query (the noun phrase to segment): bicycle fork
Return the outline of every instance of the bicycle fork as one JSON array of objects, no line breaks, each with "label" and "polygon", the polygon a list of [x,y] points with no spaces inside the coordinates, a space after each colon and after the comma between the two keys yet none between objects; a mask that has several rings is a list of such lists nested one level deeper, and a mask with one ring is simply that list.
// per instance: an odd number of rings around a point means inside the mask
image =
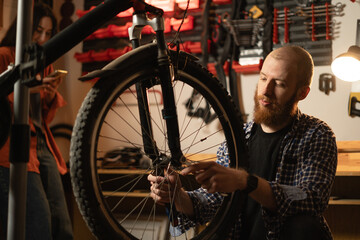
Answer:
[{"label": "bicycle fork", "polygon": [[155,30],[158,49],[158,63],[160,83],[164,101],[163,100],[164,107],[162,110],[162,116],[166,123],[166,131],[170,152],[171,154],[170,159],[166,156],[160,154],[156,146],[152,130],[150,113],[146,89],[146,83],[140,83],[136,85],[136,89],[138,97],[138,101],[140,120],[142,127],[142,133],[145,153],[157,164],[160,164],[160,167],[164,168],[170,161],[172,166],[179,168],[185,160],[185,158],[181,150],[179,128],[175,100],[172,84],[174,76],[174,70],[168,54],[164,34],[164,21],[162,16],[157,16],[152,19],[148,19],[145,12],[136,12],[133,16],[133,25],[129,29],[129,37],[132,43],[133,49],[139,47],[140,43],[141,31],[144,26],[149,25]]},{"label": "bicycle fork", "polygon": [[[162,116],[165,120],[166,124],[168,143],[171,155],[170,159],[166,156],[159,153],[153,134],[148,100],[146,88],[148,83],[136,82],[136,88],[139,112],[142,129],[142,135],[145,153],[152,159],[157,175],[165,175],[164,168],[170,166],[169,164],[177,168],[179,168],[185,160],[180,147],[178,120],[177,116],[174,93],[172,86],[172,81],[174,77],[174,73],[167,50],[164,34],[164,21],[161,15],[151,20],[148,20],[145,12],[133,14],[133,25],[129,29],[129,37],[132,43],[133,50],[134,49],[140,46],[140,41],[141,31],[144,26],[149,25],[155,30],[158,49],[158,55],[157,59],[159,68],[159,75],[163,97],[164,108],[162,110]],[[167,203],[165,207],[166,212],[173,226],[178,226],[177,217],[178,213],[174,204]]]}]

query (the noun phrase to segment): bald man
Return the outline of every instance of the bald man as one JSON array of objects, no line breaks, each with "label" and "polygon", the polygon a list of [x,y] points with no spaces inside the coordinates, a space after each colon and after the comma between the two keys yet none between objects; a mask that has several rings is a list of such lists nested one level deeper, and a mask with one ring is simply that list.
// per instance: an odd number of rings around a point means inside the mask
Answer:
[{"label": "bald man", "polygon": [[188,192],[181,188],[177,175],[168,175],[164,185],[163,177],[149,175],[148,179],[151,184],[151,195],[160,205],[170,202],[170,196],[176,196],[175,205],[179,215],[181,226],[174,226],[175,231],[181,232],[197,223],[202,224],[209,220],[205,216],[215,208],[220,205],[223,197],[219,193],[230,192],[241,190],[248,194],[245,205],[229,235],[229,239],[249,239],[253,240],[276,239],[317,239],[332,239],[332,235],[323,215],[328,203],[337,165],[337,151],[336,140],[333,132],[327,124],[317,118],[302,113],[298,108],[298,102],[306,98],[309,93],[313,75],[314,64],[311,56],[306,50],[297,46],[287,45],[271,52],[265,60],[261,70],[254,97],[255,104],[253,120],[245,125],[244,129],[249,153],[249,168],[237,170],[224,167],[229,161],[226,142],[219,147],[217,162],[206,162],[192,165],[181,172],[182,175],[193,174],[202,187],[196,190]]}]

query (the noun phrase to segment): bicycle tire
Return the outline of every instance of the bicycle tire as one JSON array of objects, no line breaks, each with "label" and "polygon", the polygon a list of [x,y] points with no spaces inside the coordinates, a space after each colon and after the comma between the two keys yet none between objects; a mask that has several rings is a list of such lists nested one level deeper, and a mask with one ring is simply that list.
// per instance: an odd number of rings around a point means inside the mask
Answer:
[{"label": "bicycle tire", "polygon": [[[148,81],[155,95],[151,95],[150,104],[156,104],[160,102],[157,98],[158,91],[156,78],[157,74],[157,50],[156,45],[150,44],[139,48],[128,54],[124,55],[95,74],[102,76],[88,93],[79,111],[75,124],[71,141],[70,160],[71,179],[75,197],[82,215],[93,234],[100,239],[160,239],[157,225],[158,235],[149,237],[145,232],[139,233],[124,225],[119,223],[120,211],[158,211],[164,215],[164,211],[154,204],[148,193],[150,185],[145,178],[151,169],[146,169],[136,178],[132,175],[123,175],[132,179],[124,183],[108,184],[112,177],[113,169],[104,168],[105,154],[126,141],[130,142],[130,147],[140,147],[140,152],[145,155],[140,145],[141,136],[132,136],[141,131],[141,126],[134,126],[138,118],[135,111],[129,109],[137,106],[118,106],[126,102],[130,104],[135,103],[131,85],[139,81]],[[185,124],[195,126],[200,124],[201,128],[196,135],[215,127],[213,135],[206,133],[207,139],[203,142],[196,142],[197,145],[212,146],[212,150],[216,151],[221,142],[226,138],[231,161],[231,167],[238,168],[246,166],[246,155],[241,117],[232,100],[218,80],[199,64],[195,62],[193,57],[185,53],[178,54],[171,51],[171,58],[176,70],[176,76],[173,84],[178,105],[178,112],[179,122],[182,117],[188,120],[190,114],[188,110],[189,106],[184,104],[184,98],[180,98],[178,87],[185,87],[186,93],[190,94],[189,88],[193,88],[207,100],[217,118],[209,124],[204,125],[205,121],[197,116],[195,120],[200,122]],[[229,225],[240,209],[243,193],[235,192],[226,196],[215,216],[200,233],[192,235],[188,238],[199,239],[220,239],[226,235]],[[129,194],[125,193],[125,199],[115,195],[116,188],[124,187],[134,179],[143,183],[137,183],[136,187],[142,188],[143,197],[135,197],[130,199]],[[182,147],[191,148],[195,142],[194,139],[185,143],[184,135],[181,135]],[[124,167],[121,162],[120,171],[116,168],[115,172],[122,172],[125,168],[138,169],[140,167],[131,165]],[[141,209],[130,206],[144,199],[147,199]],[[125,138],[118,133],[129,128],[132,132]],[[158,149],[167,154],[166,137],[160,142],[166,146]],[[161,122],[153,128],[163,126],[161,115],[155,120]],[[187,111],[181,115],[179,109],[186,106]],[[131,124],[121,119],[125,117],[131,119]],[[214,156],[213,151],[200,156]],[[188,150],[184,149],[184,153],[191,158]],[[190,188],[195,186],[185,182]],[[134,187],[127,187],[131,192]],[[125,202],[118,203],[119,198]],[[151,110],[158,111],[156,106]],[[116,121],[110,121],[116,116]],[[129,148],[129,143],[124,145]],[[140,215],[135,215],[136,220]],[[151,121],[155,121],[154,115]]]}]

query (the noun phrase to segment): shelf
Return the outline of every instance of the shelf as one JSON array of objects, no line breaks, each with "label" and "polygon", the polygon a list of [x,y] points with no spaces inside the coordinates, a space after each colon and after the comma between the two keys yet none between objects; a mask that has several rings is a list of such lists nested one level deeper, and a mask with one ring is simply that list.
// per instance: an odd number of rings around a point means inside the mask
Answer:
[{"label": "shelf", "polygon": [[333,198],[331,197],[329,201],[329,205],[359,205],[360,207],[360,199],[343,199]]},{"label": "shelf", "polygon": [[[360,176],[360,141],[337,141],[338,151],[338,165],[337,167],[336,176]],[[150,172],[149,170],[141,169],[113,169],[99,168],[99,174],[149,174]],[[216,154],[187,154],[186,157],[188,160],[195,161],[212,161],[216,160]],[[100,166],[100,163],[97,164]]]},{"label": "shelf", "polygon": [[[338,152],[338,164],[336,174],[336,176],[360,176],[360,152],[351,152]],[[99,168],[98,171],[99,174],[129,174],[127,175],[134,174],[145,175],[150,174],[151,171],[146,169],[118,169],[112,168],[114,169]],[[210,154],[196,154],[198,155],[187,156],[188,159],[194,161],[210,161],[216,159],[216,155]],[[100,164],[97,165],[100,166]]]},{"label": "shelf", "polygon": [[338,164],[336,174],[336,176],[360,176],[360,152],[339,152],[338,155]]},{"label": "shelf", "polygon": [[360,141],[337,141],[338,153],[338,165],[337,167],[336,176],[360,176]]},{"label": "shelf", "polygon": [[[141,175],[147,175],[151,173],[151,170],[145,169],[125,168],[102,168],[101,165],[101,161],[97,161],[98,173],[99,174],[115,174],[132,175],[136,175],[134,174]],[[186,154],[185,156],[189,162],[190,161],[198,162],[205,161],[215,161],[216,159],[216,154]]]},{"label": "shelf", "polygon": [[339,153],[344,152],[360,152],[360,141],[337,141],[337,145],[338,151]]},{"label": "shelf", "polygon": [[149,197],[149,192],[115,192],[107,191],[103,191],[103,195],[105,196],[114,197],[135,197],[144,198]]},{"label": "shelf", "polygon": [[132,175],[136,175],[134,174],[141,175],[146,175],[150,174],[151,171],[146,169],[113,169],[99,168],[98,171],[99,174],[117,174]]}]

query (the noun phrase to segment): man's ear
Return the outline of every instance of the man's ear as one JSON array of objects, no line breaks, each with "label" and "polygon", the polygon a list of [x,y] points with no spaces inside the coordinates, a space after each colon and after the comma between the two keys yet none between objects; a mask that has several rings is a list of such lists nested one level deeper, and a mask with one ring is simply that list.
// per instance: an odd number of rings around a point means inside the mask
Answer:
[{"label": "man's ear", "polygon": [[302,100],[306,98],[310,90],[310,87],[306,86],[304,86],[299,89],[298,90],[297,97],[298,101]]}]

